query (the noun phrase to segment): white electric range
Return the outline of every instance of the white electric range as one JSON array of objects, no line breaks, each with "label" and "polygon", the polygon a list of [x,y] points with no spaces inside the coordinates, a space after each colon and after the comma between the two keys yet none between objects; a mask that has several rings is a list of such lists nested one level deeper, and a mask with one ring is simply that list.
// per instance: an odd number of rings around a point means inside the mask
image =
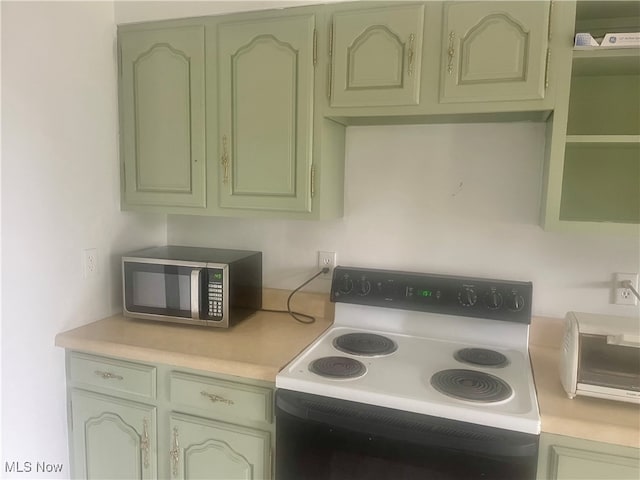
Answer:
[{"label": "white electric range", "polygon": [[[490,438],[492,451],[500,456],[516,445],[527,445],[530,464],[535,463],[540,421],[528,349],[532,291],[532,283],[343,267],[336,267],[332,281],[331,298],[336,304],[334,325],[276,375],[277,412],[302,416],[316,423],[335,414],[334,424],[348,425],[355,418],[362,417],[362,424],[346,428],[367,433],[366,423],[371,425],[371,438],[378,434],[377,421],[396,425],[395,415],[411,414],[411,424],[421,431],[434,430],[422,424],[432,419],[450,421],[446,428],[458,432],[468,428],[479,438]],[[441,424],[434,431],[443,432]],[[466,438],[467,433],[455,433]],[[320,478],[339,478],[333,475]],[[372,409],[373,413],[360,413]]]}]

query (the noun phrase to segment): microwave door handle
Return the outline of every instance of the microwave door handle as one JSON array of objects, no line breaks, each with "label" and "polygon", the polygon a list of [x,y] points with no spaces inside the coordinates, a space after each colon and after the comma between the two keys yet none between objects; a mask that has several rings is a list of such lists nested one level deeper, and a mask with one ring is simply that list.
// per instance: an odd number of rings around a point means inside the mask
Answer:
[{"label": "microwave door handle", "polygon": [[191,315],[192,319],[200,320],[200,278],[201,268],[194,268],[191,272],[191,311]]},{"label": "microwave door handle", "polygon": [[614,345],[626,346],[640,348],[640,336],[636,335],[628,334],[621,334],[617,335],[607,335],[607,343]]}]

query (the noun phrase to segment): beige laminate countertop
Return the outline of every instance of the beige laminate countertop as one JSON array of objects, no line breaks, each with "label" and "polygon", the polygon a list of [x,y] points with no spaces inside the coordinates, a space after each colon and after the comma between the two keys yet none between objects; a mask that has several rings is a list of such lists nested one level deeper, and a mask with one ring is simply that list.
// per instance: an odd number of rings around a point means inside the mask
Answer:
[{"label": "beige laminate countertop", "polygon": [[[229,329],[210,328],[135,320],[117,315],[56,335],[55,345],[68,349],[141,361],[158,363],[273,382],[278,371],[331,325],[333,316],[331,307],[324,296],[300,293],[296,295],[296,302],[292,302],[292,309],[317,316],[314,324],[301,324],[287,314],[260,311]],[[282,309],[284,295],[272,290],[263,300],[266,308]]]},{"label": "beige laminate countertop", "polygon": [[560,347],[564,330],[564,319],[534,318],[532,323],[530,339],[530,352],[534,373],[541,419],[541,428],[543,432],[556,434],[596,441],[640,448],[640,406],[623,402],[585,397],[568,398],[562,386],[559,373]]},{"label": "beige laminate countertop", "polygon": [[[59,334],[56,338],[56,345],[68,349],[141,361],[161,363],[217,373],[270,381],[274,381],[277,372],[332,324],[333,311],[325,296],[314,294],[300,294],[292,309],[316,315],[318,321],[309,325],[300,324],[286,314],[259,312],[229,329],[216,329],[131,320],[117,315]],[[536,385],[543,432],[640,448],[640,406],[626,403],[592,398],[578,397],[572,400],[567,397],[560,383],[559,370],[560,345],[563,332],[563,319],[534,318],[531,326],[530,349]],[[286,292],[271,291],[265,294],[265,308],[281,308]]]}]

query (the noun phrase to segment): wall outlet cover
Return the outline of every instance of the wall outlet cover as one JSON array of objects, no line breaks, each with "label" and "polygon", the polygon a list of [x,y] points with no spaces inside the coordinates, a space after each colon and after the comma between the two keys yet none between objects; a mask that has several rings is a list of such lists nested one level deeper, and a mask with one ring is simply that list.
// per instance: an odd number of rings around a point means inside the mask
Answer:
[{"label": "wall outlet cover", "polygon": [[336,265],[336,252],[318,251],[318,268],[321,269],[325,268],[329,268],[329,272],[322,276],[331,278],[334,269]]},{"label": "wall outlet cover", "polygon": [[636,297],[631,289],[622,286],[622,281],[630,281],[634,289],[638,292],[638,279],[639,277],[637,273],[617,273],[614,275],[613,296],[613,303],[620,305],[627,305],[634,306],[638,304],[638,298]]},{"label": "wall outlet cover", "polygon": [[83,268],[84,278],[87,278],[95,276],[98,274],[98,253],[96,248],[90,248],[84,250],[83,255],[84,255],[83,262]]}]

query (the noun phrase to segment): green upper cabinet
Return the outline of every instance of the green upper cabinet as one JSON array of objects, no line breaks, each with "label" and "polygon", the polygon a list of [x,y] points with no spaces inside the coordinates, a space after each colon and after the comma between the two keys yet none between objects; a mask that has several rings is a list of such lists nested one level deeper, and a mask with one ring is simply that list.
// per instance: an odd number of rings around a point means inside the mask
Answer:
[{"label": "green upper cabinet", "polygon": [[312,207],[312,171],[315,56],[315,16],[310,13],[245,19],[219,24],[217,31],[218,65],[218,150],[219,154],[218,169],[219,206],[223,209],[242,209],[290,212],[310,212]]},{"label": "green upper cabinet", "polygon": [[[547,154],[545,158],[545,178],[542,209],[542,223],[546,230],[609,233],[638,235],[640,231],[640,57],[637,49],[628,48],[573,49],[570,74],[562,87],[562,100],[558,102],[548,127]],[[585,1],[574,4],[575,32],[589,32],[595,37],[614,32],[633,31],[640,29],[640,4],[636,1]]]},{"label": "green upper cabinet", "polygon": [[331,107],[386,106],[417,105],[420,100],[420,91],[424,14],[425,5],[420,4],[413,5],[397,5],[342,11],[333,14],[330,45],[331,64],[330,103]]},{"label": "green upper cabinet", "polygon": [[545,94],[546,69],[548,53],[550,1],[473,2],[448,2],[444,7],[442,38],[440,103],[459,102],[512,101],[543,99]]},{"label": "green upper cabinet", "polygon": [[206,184],[205,171],[205,66],[204,26],[190,26],[124,31],[119,34],[120,62],[119,82],[121,135],[122,191],[123,207],[149,205],[195,207],[205,207]]},{"label": "green upper cabinet", "polygon": [[[127,25],[118,27],[119,59],[120,143],[122,208],[163,213],[317,220],[341,217],[344,209],[345,125],[518,120],[547,120],[552,114],[556,144],[563,119],[556,107],[569,95],[563,84],[570,82],[570,53],[564,24],[573,23],[568,2],[534,1],[350,2]],[[581,185],[568,185],[565,204],[581,203]],[[633,152],[621,158],[626,167]]]}]

